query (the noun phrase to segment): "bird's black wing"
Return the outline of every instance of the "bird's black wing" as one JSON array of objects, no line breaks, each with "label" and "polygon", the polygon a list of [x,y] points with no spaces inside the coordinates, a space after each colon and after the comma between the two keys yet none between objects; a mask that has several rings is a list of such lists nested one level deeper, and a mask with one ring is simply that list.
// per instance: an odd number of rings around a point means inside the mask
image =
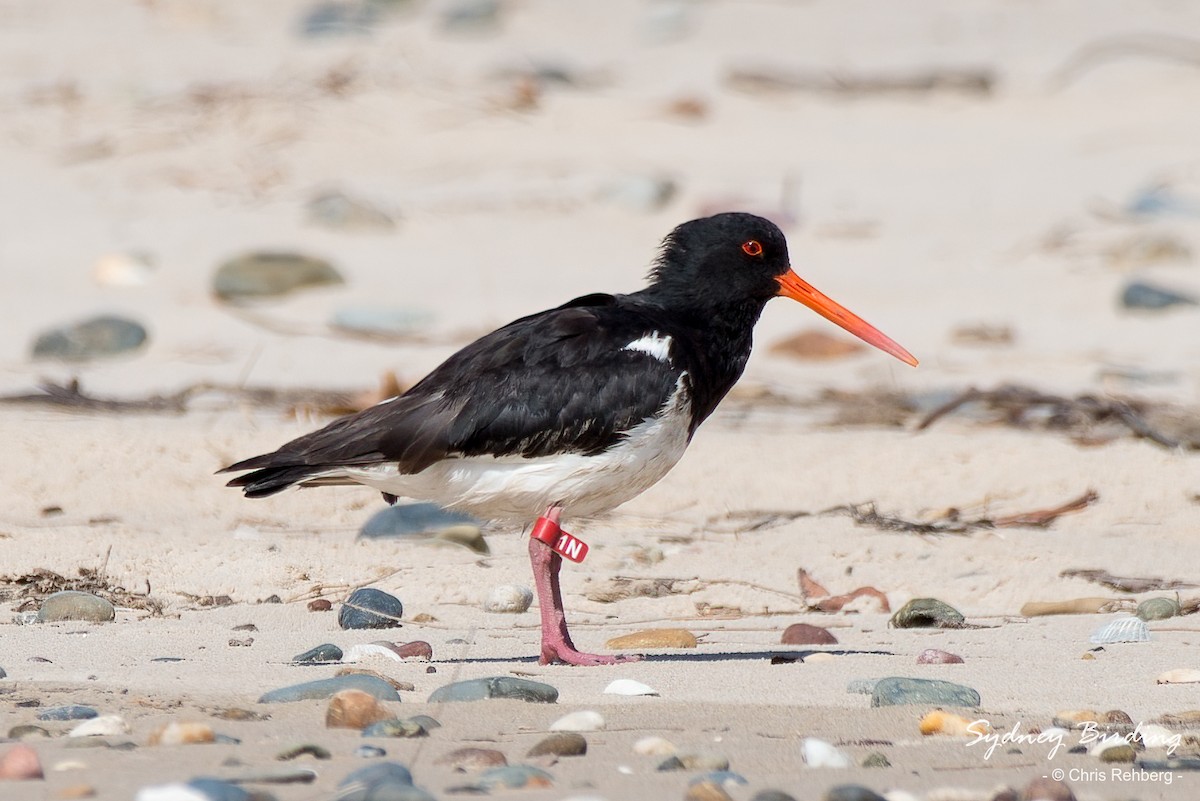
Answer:
[{"label": "bird's black wing", "polygon": [[608,295],[589,295],[554,309],[520,319],[464,347],[403,395],[337,421],[282,446],[278,451],[238,462],[225,471],[254,470],[229,482],[245,488],[246,495],[268,495],[323,471],[342,466],[396,463],[403,473],[415,473],[444,458],[479,455],[536,457],[562,453],[596,454],[619,442],[630,428],[658,413],[679,386],[680,370],[666,360],[624,346],[655,331],[643,314]]}]

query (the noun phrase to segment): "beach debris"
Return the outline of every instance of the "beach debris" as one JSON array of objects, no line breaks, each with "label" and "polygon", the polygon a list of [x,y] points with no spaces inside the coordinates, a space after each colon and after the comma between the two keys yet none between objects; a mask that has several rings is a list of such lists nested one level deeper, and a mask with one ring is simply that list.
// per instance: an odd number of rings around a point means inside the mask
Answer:
[{"label": "beach debris", "polygon": [[801,744],[801,754],[804,761],[810,768],[848,768],[854,765],[853,760],[846,754],[827,741],[813,737],[806,737]]},{"label": "beach debris", "polygon": [[406,738],[423,737],[428,735],[429,730],[424,723],[416,718],[397,718],[392,717],[369,724],[361,732],[364,737],[377,737]]},{"label": "beach debris", "polygon": [[1183,292],[1139,280],[1135,280],[1126,285],[1121,294],[1121,305],[1126,309],[1149,310],[1160,310],[1176,306],[1191,306],[1200,305],[1200,300]]},{"label": "beach debris", "polygon": [[1123,592],[1140,594],[1146,592],[1195,588],[1199,585],[1178,580],[1173,580],[1158,578],[1142,578],[1117,576],[1104,570],[1094,569],[1068,569],[1060,572],[1060,577],[1084,579]]},{"label": "beach debris", "polygon": [[332,602],[327,599],[322,598],[318,598],[308,602],[307,607],[308,611],[313,612],[324,612],[332,610]]},{"label": "beach debris", "polygon": [[647,756],[672,756],[676,754],[678,750],[674,744],[662,737],[658,736],[645,736],[634,742],[632,749],[636,754]]},{"label": "beach debris", "polygon": [[1135,616],[1145,621],[1164,620],[1181,615],[1181,605],[1177,599],[1163,597],[1145,599],[1136,607]]},{"label": "beach debris", "polygon": [[494,587],[483,603],[484,610],[493,613],[499,613],[518,614],[526,612],[531,606],[533,599],[533,591],[522,585],[509,584]]},{"label": "beach debris", "polygon": [[958,509],[953,507],[945,511],[940,518],[929,521],[914,521],[878,512],[874,502],[834,507],[826,512],[849,515],[856,523],[887,531],[908,532],[922,534],[965,534],[975,530],[985,530],[1014,527],[1047,528],[1061,516],[1084,509],[1097,501],[1100,496],[1093,490],[1089,490],[1082,495],[1057,507],[1001,516],[964,519]]},{"label": "beach debris", "polygon": [[339,612],[338,622],[341,629],[375,629],[400,627],[403,613],[403,606],[400,600],[393,595],[375,588],[361,588],[354,591],[344,603]]},{"label": "beach debris", "polygon": [[370,744],[364,744],[356,747],[353,753],[357,758],[370,759],[381,758],[387,755],[386,749]]},{"label": "beach debris", "polygon": [[698,644],[698,639],[695,634],[684,629],[650,629],[633,632],[609,639],[605,645],[605,649],[616,650],[651,648],[695,648]]},{"label": "beach debris", "polygon": [[62,620],[82,620],[94,623],[106,623],[116,618],[118,612],[111,602],[89,592],[81,592],[77,590],[64,590],[53,594],[43,602],[38,611],[37,619],[39,623],[51,623]]},{"label": "beach debris", "polygon": [[86,720],[98,717],[99,713],[94,708],[81,705],[69,705],[50,708],[44,710],[37,715],[37,720],[48,721]]},{"label": "beach debris", "polygon": [[303,743],[286,748],[276,754],[274,758],[278,761],[290,761],[305,756],[311,757],[317,760],[330,760],[332,757],[332,753],[324,747],[317,744],[309,743]]},{"label": "beach debris", "polygon": [[581,756],[587,753],[588,746],[586,738],[576,732],[559,731],[549,734],[529,749],[526,755],[527,757],[552,756]]},{"label": "beach debris", "polygon": [[670,756],[656,767],[657,772],[665,772],[683,770],[695,770],[718,771],[728,770],[730,764],[728,758],[721,754],[705,751],[690,751],[686,752],[679,752]]},{"label": "beach debris", "polygon": [[1156,684],[1172,684],[1195,683],[1200,682],[1200,669],[1190,668],[1171,669],[1161,674],[1156,678]]},{"label": "beach debris", "polygon": [[977,691],[969,687],[951,682],[939,680],[902,677],[886,677],[877,680],[872,691],[871,706],[876,707],[900,705],[979,707],[982,699]]},{"label": "beach debris", "polygon": [[866,347],[853,340],[817,330],[806,330],[772,343],[767,351],[773,355],[809,361],[832,361],[865,352]]},{"label": "beach debris", "polygon": [[67,736],[72,738],[83,737],[103,737],[129,734],[131,729],[128,723],[119,715],[110,714],[88,719],[77,725],[69,731]]},{"label": "beach debris", "polygon": [[44,779],[43,769],[36,750],[26,744],[17,744],[6,750],[0,757],[0,780],[17,781]]},{"label": "beach debris", "polygon": [[876,685],[880,679],[876,678],[857,678],[848,681],[846,691],[851,694],[862,694],[871,695],[874,691]]},{"label": "beach debris", "polygon": [[823,585],[818,582],[803,568],[797,568],[797,576],[801,597],[812,611],[835,612],[845,609],[878,611],[886,613],[891,611],[886,595],[874,587],[860,587],[846,594],[834,596]]},{"label": "beach debris", "polygon": [[338,692],[349,689],[361,690],[380,700],[397,702],[401,700],[395,687],[383,678],[361,673],[348,673],[343,675],[292,685],[267,692],[258,699],[258,703],[287,703],[306,700],[323,700],[331,698]]},{"label": "beach debris", "polygon": [[371,677],[384,682],[398,692],[410,692],[415,690],[415,686],[411,682],[403,681],[384,675],[370,669],[355,667],[344,667],[337,670],[335,677],[355,675]]},{"label": "beach debris", "polygon": [[1128,616],[1119,618],[1103,625],[1090,636],[1089,641],[1094,644],[1102,645],[1121,643],[1145,642],[1150,640],[1150,632],[1144,620],[1134,616]]},{"label": "beach debris", "polygon": [[140,349],[149,338],[146,328],[136,321],[113,315],[100,315],[85,320],[51,329],[39,334],[33,343],[31,355],[34,360],[58,360],[68,362],[86,362],[94,359],[114,356]]},{"label": "beach debris", "polygon": [[882,768],[891,767],[892,764],[885,754],[878,752],[871,752],[861,761],[860,766],[866,768]]},{"label": "beach debris", "polygon": [[334,801],[371,801],[375,799],[388,799],[392,801],[435,801],[434,797],[414,786],[411,771],[405,766],[395,762],[380,762],[356,769],[346,776],[338,785],[339,793],[334,797]]},{"label": "beach debris", "polygon": [[838,640],[833,634],[826,629],[818,626],[802,623],[796,623],[788,626],[784,631],[781,637],[781,644],[788,645],[815,645],[837,644]]},{"label": "beach debris", "polygon": [[151,746],[160,745],[168,746],[190,744],[203,744],[216,742],[217,736],[212,727],[205,723],[195,722],[172,721],[156,729],[150,736],[148,741]]},{"label": "beach debris", "polygon": [[693,778],[689,783],[684,796],[684,801],[734,801],[726,790],[726,786],[732,786],[737,783],[731,781],[725,782],[714,780],[711,776],[739,776],[727,771],[718,771]]},{"label": "beach debris", "polygon": [[960,612],[944,602],[934,598],[918,598],[911,600],[895,613],[889,621],[889,627],[902,629],[911,628],[966,628],[965,618]]},{"label": "beach debris", "polygon": [[320,192],[308,201],[305,206],[309,222],[316,225],[344,231],[366,232],[393,231],[396,226],[395,219],[391,215],[365,200],[351,196],[339,190],[329,190]]},{"label": "beach debris", "polygon": [[822,797],[822,801],[908,801],[910,797],[906,796],[902,798],[894,793],[889,793],[889,798],[880,795],[865,786],[853,784],[831,786]]},{"label": "beach debris", "polygon": [[659,692],[645,684],[635,680],[622,678],[614,680],[607,685],[603,692],[607,694],[630,696],[658,696]]},{"label": "beach debris", "polygon": [[31,724],[21,724],[11,727],[7,734],[8,739],[14,740],[35,739],[49,738],[51,735],[50,731],[43,727]]},{"label": "beach debris", "polygon": [[345,284],[344,279],[331,263],[323,259],[290,252],[259,251],[244,254],[226,261],[219,267],[214,276],[212,286],[215,295],[219,300],[230,303],[242,303],[252,300],[282,296],[304,288]]},{"label": "beach debris", "polygon": [[606,722],[604,718],[600,713],[593,710],[579,710],[567,714],[554,721],[549,727],[550,731],[584,732],[601,730],[605,728]]},{"label": "beach debris", "polygon": [[337,692],[332,696],[326,709],[325,724],[327,728],[344,728],[361,730],[374,723],[395,717],[373,694],[356,689],[345,689]]},{"label": "beach debris", "polygon": [[1167,263],[1186,263],[1193,259],[1192,247],[1172,234],[1152,231],[1137,234],[1110,247],[1105,254],[1110,265],[1118,269],[1128,269]]},{"label": "beach debris", "polygon": [[451,683],[436,689],[428,698],[429,703],[472,701],[488,699],[509,699],[520,700],[532,703],[555,703],[558,698],[558,690],[550,685],[522,678],[507,676],[494,676]]},{"label": "beach debris", "polygon": [[611,603],[631,598],[646,597],[655,598],[681,594],[690,594],[702,588],[700,582],[695,579],[638,577],[615,576],[607,580],[596,582],[594,586],[585,592],[585,597],[589,600],[601,603]]},{"label": "beach debris", "polygon": [[503,753],[497,750],[475,747],[462,747],[450,752],[435,760],[435,764],[448,765],[458,772],[476,772],[490,768],[507,765],[507,761]]},{"label": "beach debris", "polygon": [[957,327],[951,331],[950,338],[953,343],[960,346],[985,347],[1010,346],[1015,342],[1016,336],[1011,326],[1000,324],[977,323]]},{"label": "beach debris", "polygon": [[[470,785],[464,788],[468,791],[487,793],[499,790],[527,790],[553,787],[554,783],[553,776],[540,768],[523,764],[515,764],[484,769]],[[460,788],[449,788],[448,792],[455,792]]]},{"label": "beach debris", "polygon": [[930,711],[920,719],[918,726],[922,735],[942,734],[952,736],[967,736],[974,737],[991,732],[991,727],[985,722],[981,722],[939,709]]},{"label": "beach debris", "polygon": [[797,801],[794,797],[787,793],[779,790],[768,788],[760,791],[753,796],[750,801]]},{"label": "beach debris", "polygon": [[986,96],[991,93],[996,82],[995,72],[986,68],[937,68],[876,74],[807,70],[782,66],[762,66],[758,67],[737,67],[730,70],[725,79],[730,88],[741,91],[757,93],[803,92],[858,97],[885,95],[918,95],[941,92]]},{"label": "beach debris", "polygon": [[923,650],[917,657],[917,664],[960,664],[964,662],[961,656],[942,650],[932,648]]},{"label": "beach debris", "polygon": [[339,662],[342,657],[342,650],[329,641],[292,657],[292,662],[301,665],[318,665],[328,662]]},{"label": "beach debris", "polygon": [[94,264],[92,270],[92,278],[97,285],[107,287],[132,287],[145,285],[153,274],[156,265],[152,256],[143,252],[119,252],[102,255]]},{"label": "beach debris", "polygon": [[1020,615],[1027,617],[1073,614],[1093,614],[1117,611],[1123,608],[1124,600],[1099,597],[1086,597],[1057,601],[1028,601],[1020,609]]},{"label": "beach debris", "polygon": [[1089,755],[1099,758],[1102,763],[1134,763],[1137,753],[1132,743],[1123,735],[1110,735],[1102,738],[1089,748]]}]

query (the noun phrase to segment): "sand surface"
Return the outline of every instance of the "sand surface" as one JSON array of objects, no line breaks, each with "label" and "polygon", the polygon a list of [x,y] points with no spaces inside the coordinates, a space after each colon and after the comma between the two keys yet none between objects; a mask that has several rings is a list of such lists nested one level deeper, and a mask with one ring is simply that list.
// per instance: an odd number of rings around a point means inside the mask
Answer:
[{"label": "sand surface", "polygon": [[[750,785],[729,791],[739,801],[772,786],[805,801],[850,781],[899,799],[980,799],[1062,769],[1079,799],[1195,799],[1200,773],[1117,777],[1094,756],[1047,753],[1047,746],[966,747],[967,738],[920,735],[921,706],[875,709],[846,683],[892,675],[947,679],[980,691],[979,711],[998,731],[1043,729],[1061,709],[1125,710],[1136,723],[1200,707],[1200,684],[1156,685],[1164,670],[1199,667],[1200,627],[1191,616],[1151,623],[1152,641],[1090,652],[1089,636],[1113,614],[1022,618],[1023,603],[1098,596],[1134,602],[1174,592],[1122,593],[1060,572],[1084,567],[1200,585],[1200,456],[1132,437],[1123,425],[1006,427],[974,409],[916,431],[920,416],[966,388],[1017,384],[1069,397],[1136,398],[1193,424],[1200,404],[1200,313],[1195,306],[1137,313],[1120,308],[1121,289],[1137,279],[1200,296],[1199,42],[1172,38],[1200,28],[1200,8],[1184,3],[974,3],[510,2],[486,30],[452,31],[441,22],[452,3],[402,3],[356,34],[302,36],[303,3],[58,1],[0,2],[0,395],[76,379],[93,396],[129,400],[211,385],[180,413],[104,413],[0,403],[0,598],[0,734],[35,719],[38,707],[83,702],[129,722],[136,750],[68,749],[65,736],[35,742],[47,779],[0,785],[0,799],[53,799],[83,783],[100,799],[130,799],[143,787],[270,766],[287,745],[316,742],[333,752],[311,784],[266,787],[280,800],[330,799],[357,759],[358,732],[325,729],[323,701],[258,706],[260,693],[336,670],[290,665],[290,657],[324,641],[347,648],[380,635],[339,630],[335,613],[308,612],[307,601],[371,585],[401,597],[409,620],[388,639],[430,641],[435,661],[363,664],[411,685],[397,714],[430,714],[444,724],[427,739],[379,742],[439,799],[470,780],[435,761],[461,744],[499,748],[517,763],[557,717],[579,708],[601,711],[608,726],[589,735],[589,754],[550,765],[554,788],[523,791],[530,798],[682,799],[693,772],[663,773],[631,746],[647,733],[725,756]],[[722,208],[759,211],[782,221],[797,271],[895,338],[923,361],[917,371],[876,352],[811,362],[768,352],[771,344],[804,329],[841,334],[785,300],[768,307],[745,379],[665,481],[607,517],[567,527],[592,544],[592,557],[563,571],[567,608],[582,648],[643,628],[685,628],[702,637],[696,650],[655,651],[641,664],[591,669],[536,665],[538,613],[487,614],[480,603],[495,585],[530,582],[524,540],[515,530],[487,527],[488,558],[455,547],[354,539],[379,496],[340,487],[247,502],[211,474],[227,463],[271,448],[328,420],[312,403],[256,403],[235,388],[370,391],[388,371],[410,383],[481,332],[580,294],[638,288],[659,240],[674,224]],[[243,309],[218,303],[209,287],[220,262],[250,249],[289,249],[330,258],[347,282]],[[119,609],[116,622],[19,625],[18,578],[42,569],[74,578],[86,568],[156,607]],[[733,70],[855,78],[980,69],[995,77],[991,92],[747,91],[728,79]],[[43,330],[107,311],[142,321],[151,338],[136,354],[79,365],[30,360],[31,341]],[[936,597],[964,612],[972,629],[898,630],[875,608],[832,614],[809,610],[796,582],[801,567],[836,594],[872,585],[897,608],[912,598]],[[861,503],[912,522],[996,517],[1058,506],[1091,489],[1098,501],[1051,524],[936,535],[877,529],[828,509]],[[429,693],[452,680],[515,674],[555,685],[559,703],[427,704]],[[393,343],[346,337],[327,325],[335,310],[364,305],[417,309],[431,318],[419,336]],[[335,188],[398,217],[390,233],[321,228],[306,219],[305,202]],[[810,769],[799,756],[806,736],[832,741],[857,761],[878,750],[892,768]],[[154,729],[173,720],[205,720],[239,745],[148,746]],[[156,268],[140,286],[98,284],[92,269],[107,254],[147,253]],[[849,400],[866,396],[911,398],[897,425],[846,423]],[[676,579],[666,596],[595,601],[614,576]],[[838,645],[781,646],[781,630],[798,621],[828,627]],[[1160,184],[1176,204],[1160,214],[1129,214],[1129,203]],[[628,699],[602,692],[613,678],[636,678],[660,696]],[[1008,327],[1010,342],[972,345],[960,328]],[[657,178],[676,187],[665,204],[629,200]],[[251,708],[270,719],[245,723],[211,717],[221,707]],[[926,647],[960,654],[964,664],[916,665]],[[565,70],[567,83],[520,78],[536,68]]]}]

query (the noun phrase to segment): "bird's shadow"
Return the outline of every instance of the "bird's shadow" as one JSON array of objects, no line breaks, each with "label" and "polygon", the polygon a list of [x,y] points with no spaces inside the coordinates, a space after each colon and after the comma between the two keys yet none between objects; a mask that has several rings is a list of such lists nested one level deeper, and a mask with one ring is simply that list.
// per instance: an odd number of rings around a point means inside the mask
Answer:
[{"label": "bird's shadow", "polygon": [[[784,664],[801,661],[815,654],[828,654],[836,656],[861,655],[876,656],[895,656],[893,652],[878,650],[860,650],[856,649],[840,650],[771,650],[711,653],[659,653],[643,654],[638,664],[694,664],[731,661],[740,662],[766,661],[775,664]],[[506,663],[537,664],[538,656],[509,656],[481,657],[465,656],[460,658],[434,660],[433,664],[453,665],[458,664],[499,664]]]}]

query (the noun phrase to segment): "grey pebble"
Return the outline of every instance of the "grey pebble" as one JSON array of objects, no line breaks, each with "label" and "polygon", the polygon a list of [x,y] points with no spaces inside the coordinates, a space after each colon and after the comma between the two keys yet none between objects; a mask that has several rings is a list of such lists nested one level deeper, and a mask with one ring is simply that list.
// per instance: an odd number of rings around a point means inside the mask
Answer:
[{"label": "grey pebble", "polygon": [[208,801],[254,801],[254,797],[248,791],[230,782],[213,778],[196,778],[186,783],[187,787],[199,793]]},{"label": "grey pebble", "polygon": [[411,719],[394,718],[380,721],[370,725],[363,729],[362,736],[367,737],[414,738],[427,736],[428,732],[425,727]]},{"label": "grey pebble", "polygon": [[344,279],[328,261],[295,253],[263,251],[245,254],[227,261],[218,268],[213,280],[213,291],[221,301],[238,302],[251,299],[281,296],[302,288],[345,283]]},{"label": "grey pebble", "polygon": [[887,801],[884,797],[864,786],[851,784],[832,786],[823,797],[823,801]]},{"label": "grey pebble", "polygon": [[79,705],[68,705],[51,708],[44,710],[37,715],[37,720],[52,721],[83,720],[98,717],[98,711],[90,707]]},{"label": "grey pebble", "polygon": [[515,677],[498,676],[457,682],[442,686],[433,692],[428,699],[429,704],[451,701],[472,701],[488,699],[513,699],[536,703],[556,703],[559,693],[555,688],[547,684]]},{"label": "grey pebble", "polygon": [[547,772],[539,768],[527,765],[519,764],[490,768],[482,772],[471,786],[478,791],[485,792],[507,789],[515,790],[520,789],[532,789],[542,787],[549,787],[553,785],[553,776]]},{"label": "grey pebble", "polygon": [[338,619],[339,626],[343,629],[375,629],[400,627],[403,614],[403,606],[400,600],[387,592],[373,588],[361,588],[353,592],[340,609]]},{"label": "grey pebble", "polygon": [[7,735],[8,739],[15,740],[20,740],[37,737],[40,738],[47,738],[51,736],[49,731],[43,727],[31,724],[22,724],[11,727]]},{"label": "grey pebble", "polygon": [[386,750],[380,747],[373,745],[364,744],[359,746],[354,750],[353,755],[360,758],[378,758],[386,756]]},{"label": "grey pebble", "polygon": [[370,765],[353,771],[339,784],[340,791],[335,801],[437,801],[434,797],[422,789],[413,785],[411,773],[405,766],[392,762],[384,762]]},{"label": "grey pebble", "polygon": [[1178,601],[1172,598],[1158,597],[1144,600],[1137,605],[1135,616],[1144,621],[1149,621],[1169,619],[1181,614],[1181,606]]},{"label": "grey pebble", "polygon": [[707,782],[726,789],[738,786],[745,786],[749,784],[748,780],[740,774],[729,770],[716,770],[698,776],[689,781],[689,786]]},{"label": "grey pebble", "polygon": [[100,357],[112,356],[138,349],[146,342],[148,335],[144,326],[134,321],[111,315],[101,315],[84,321],[52,329],[41,333],[33,343],[32,354],[33,359],[55,359],[71,362],[84,362]]},{"label": "grey pebble", "polygon": [[7,676],[7,674],[5,670],[1,667],[0,668],[0,679],[8,677]]},{"label": "grey pebble", "polygon": [[771,789],[764,789],[755,794],[749,801],[797,801],[794,797],[787,793],[779,790]]},{"label": "grey pebble", "polygon": [[416,308],[398,308],[356,306],[337,309],[330,319],[331,326],[346,332],[366,337],[381,338],[400,338],[418,333],[429,328],[435,319],[431,312]]},{"label": "grey pebble", "polygon": [[876,707],[895,705],[923,704],[968,707],[978,707],[981,702],[980,694],[974,689],[948,681],[899,677],[887,677],[879,680],[872,693],[871,706]]},{"label": "grey pebble", "polygon": [[400,702],[400,696],[393,686],[381,678],[364,674],[348,674],[289,686],[270,691],[259,698],[259,703],[281,703],[308,700],[321,700],[330,698],[337,692],[347,689],[356,689],[367,693],[380,700]]},{"label": "grey pebble", "polygon": [[860,678],[850,680],[847,684],[847,692],[853,694],[865,694],[869,695],[873,693],[876,685],[880,679],[877,678]]},{"label": "grey pebble", "polygon": [[293,663],[302,664],[318,664],[332,662],[336,662],[342,659],[343,655],[343,651],[337,645],[330,643],[326,643],[317,646],[292,658]]},{"label": "grey pebble", "polygon": [[560,756],[581,756],[586,754],[588,746],[586,738],[576,732],[561,731],[552,733],[535,744],[527,753],[526,757],[533,757],[549,755]]},{"label": "grey pebble", "polygon": [[1133,281],[1124,288],[1121,297],[1121,305],[1128,309],[1153,310],[1159,310],[1179,305],[1197,305],[1199,301],[1195,297],[1170,289],[1153,285],[1140,281]]},{"label": "grey pebble", "polygon": [[38,612],[37,618],[39,622],[74,621],[107,622],[115,620],[115,607],[108,601],[90,593],[68,590],[55,593],[46,598]]},{"label": "grey pebble", "polygon": [[944,602],[934,598],[919,598],[911,600],[895,613],[889,621],[889,626],[896,628],[958,628],[964,624],[965,618],[960,612]]},{"label": "grey pebble", "polygon": [[335,190],[320,193],[310,200],[306,206],[309,222],[335,229],[366,231],[389,231],[395,229],[395,221],[392,216],[365,201]]}]

